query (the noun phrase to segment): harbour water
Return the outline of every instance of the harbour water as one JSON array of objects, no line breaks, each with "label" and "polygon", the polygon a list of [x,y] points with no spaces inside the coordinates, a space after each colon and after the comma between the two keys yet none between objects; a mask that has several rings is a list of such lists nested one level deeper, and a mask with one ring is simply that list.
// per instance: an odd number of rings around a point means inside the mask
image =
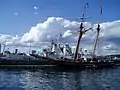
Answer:
[{"label": "harbour water", "polygon": [[31,69],[0,69],[0,90],[120,90],[120,67],[115,67],[117,68],[100,69],[84,70],[71,71],[55,70],[49,70]]}]

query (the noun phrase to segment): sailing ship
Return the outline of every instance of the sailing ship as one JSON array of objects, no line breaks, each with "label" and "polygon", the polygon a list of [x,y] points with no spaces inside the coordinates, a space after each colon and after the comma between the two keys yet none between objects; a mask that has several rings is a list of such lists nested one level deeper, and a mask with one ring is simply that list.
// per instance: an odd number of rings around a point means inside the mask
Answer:
[{"label": "sailing ship", "polygon": [[[92,29],[93,28],[90,28],[86,30],[84,28],[84,23],[85,15],[85,11],[82,15],[81,21],[78,34],[79,34],[78,37],[77,43],[76,47],[75,52],[72,56],[72,54],[70,54],[71,50],[66,48],[65,47],[66,51],[70,52],[69,53],[69,58],[68,55],[61,56],[59,51],[59,55],[57,52],[58,51],[61,49],[57,49],[57,45],[55,43],[56,51],[54,51],[57,57],[52,59],[52,61],[51,59],[52,64],[62,67],[64,66],[67,67],[80,67],[78,68],[85,67],[109,67],[113,66],[120,65],[120,61],[118,59],[117,61],[114,59],[110,59],[109,57],[109,59],[98,57],[95,55],[96,48],[99,37],[100,29],[100,24],[97,25],[97,30],[96,28],[97,32],[96,37],[93,49],[93,51],[92,55],[88,54],[87,55],[83,54],[78,55],[80,54],[78,53],[79,49],[79,45],[83,35],[84,34],[88,31]],[[86,2],[84,9],[85,10],[87,5],[89,4],[87,3]],[[102,5],[100,9],[101,15],[102,13]],[[48,60],[50,58],[48,54],[47,58],[48,56]],[[67,47],[69,47],[68,44]],[[61,51],[62,53],[62,50]]]},{"label": "sailing ship", "polygon": [[[97,25],[97,33],[94,45],[93,51],[94,52],[90,53],[86,50],[85,49],[84,54],[82,49],[80,50],[81,52],[79,53],[79,47],[82,37],[86,32],[91,30],[93,28],[86,29],[86,31],[84,27],[85,11],[82,15],[81,21],[78,33],[78,38],[76,46],[75,53],[73,53],[69,44],[62,45],[58,43],[58,44],[56,43],[52,40],[50,48],[43,49],[42,53],[39,55],[35,53],[30,54],[29,56],[25,54],[23,54],[17,53],[17,51],[16,49],[16,53],[11,53],[7,51],[0,57],[0,66],[5,65],[14,65],[12,66],[21,65],[51,65],[62,68],[64,67],[77,68],[83,68],[94,67],[92,68],[101,67],[109,67],[116,66],[120,65],[120,60],[113,59],[109,58],[97,57],[99,56],[95,55],[96,48],[99,37],[100,29],[100,24]],[[84,5],[86,6],[89,4],[87,3]],[[87,7],[84,7],[84,11],[85,9]]]}]

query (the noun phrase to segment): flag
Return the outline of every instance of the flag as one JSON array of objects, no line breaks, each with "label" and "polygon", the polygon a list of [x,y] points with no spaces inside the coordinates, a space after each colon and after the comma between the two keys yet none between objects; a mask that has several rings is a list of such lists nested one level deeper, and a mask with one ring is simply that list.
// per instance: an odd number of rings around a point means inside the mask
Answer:
[{"label": "flag", "polygon": [[89,6],[89,4],[87,0],[86,1],[86,5],[85,5],[87,9]]},{"label": "flag", "polygon": [[88,8],[89,6],[89,2],[88,4],[87,0],[86,1],[84,8]]},{"label": "flag", "polygon": [[87,1],[86,5],[87,9],[89,7],[89,3]]},{"label": "flag", "polygon": [[101,16],[103,12],[102,9],[102,5],[101,0],[99,0],[100,6],[100,12]]},{"label": "flag", "polygon": [[101,16],[103,11],[102,10],[102,5],[100,9],[100,12]]}]

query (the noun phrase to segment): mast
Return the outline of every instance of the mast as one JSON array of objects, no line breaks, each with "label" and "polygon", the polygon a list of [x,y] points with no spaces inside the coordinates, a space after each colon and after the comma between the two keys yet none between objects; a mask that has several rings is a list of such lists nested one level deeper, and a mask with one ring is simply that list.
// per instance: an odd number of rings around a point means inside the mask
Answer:
[{"label": "mast", "polygon": [[99,37],[100,28],[100,24],[98,24],[97,31],[97,33],[95,41],[93,48],[93,54],[92,58],[94,58],[97,45]]},{"label": "mast", "polygon": [[100,23],[99,25],[102,15],[102,9],[101,0],[99,0],[100,6],[100,18],[97,28],[97,33],[95,41],[93,48],[93,52],[92,59],[94,59],[96,49],[99,37],[99,34],[101,29],[100,28]]},{"label": "mast", "polygon": [[77,58],[79,47],[79,46],[83,33],[82,29],[84,28],[83,25],[83,23],[81,23],[80,26],[79,35],[76,48],[74,56],[74,60],[78,59]]},{"label": "mast", "polygon": [[78,35],[79,33],[77,43],[74,55],[74,61],[77,59],[79,47],[80,42],[82,38],[83,34],[86,34],[84,33],[91,29],[92,28],[86,29],[88,30],[83,30],[84,26],[83,25],[84,19],[87,19],[83,16],[85,16],[85,11],[88,6],[88,2],[86,2],[84,8],[83,15],[82,13],[82,18],[79,19],[81,19],[81,23],[79,28],[79,32]]}]

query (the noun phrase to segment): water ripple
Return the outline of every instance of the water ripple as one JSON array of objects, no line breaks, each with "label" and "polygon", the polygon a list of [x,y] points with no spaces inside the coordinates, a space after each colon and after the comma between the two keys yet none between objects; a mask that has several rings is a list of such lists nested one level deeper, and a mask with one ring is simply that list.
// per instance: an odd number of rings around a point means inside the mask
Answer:
[{"label": "water ripple", "polygon": [[119,90],[120,86],[120,68],[112,68],[114,69],[110,69],[92,70],[84,70],[73,72],[61,72],[53,71],[35,70],[6,70],[1,69],[0,72],[0,90]]}]

